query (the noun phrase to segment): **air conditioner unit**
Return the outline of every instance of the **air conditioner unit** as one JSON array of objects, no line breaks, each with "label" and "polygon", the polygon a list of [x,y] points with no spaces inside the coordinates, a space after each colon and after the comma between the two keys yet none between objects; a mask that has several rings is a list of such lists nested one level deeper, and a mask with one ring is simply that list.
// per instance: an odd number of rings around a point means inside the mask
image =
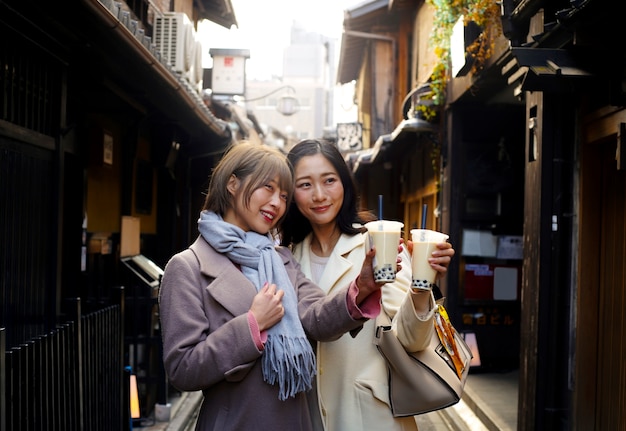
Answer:
[{"label": "air conditioner unit", "polygon": [[158,16],[155,21],[155,26],[153,34],[155,47],[161,56],[174,71],[183,74],[189,73],[193,59],[193,55],[195,40],[195,31],[191,22],[185,13],[167,13],[162,16]]}]

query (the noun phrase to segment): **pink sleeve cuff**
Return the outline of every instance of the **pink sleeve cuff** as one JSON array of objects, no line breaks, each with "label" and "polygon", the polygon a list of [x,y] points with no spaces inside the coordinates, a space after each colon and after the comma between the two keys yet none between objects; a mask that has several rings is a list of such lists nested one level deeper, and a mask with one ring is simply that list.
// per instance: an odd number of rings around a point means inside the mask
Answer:
[{"label": "pink sleeve cuff", "polygon": [[381,293],[380,289],[369,295],[358,306],[356,303],[356,298],[359,292],[356,284],[356,280],[353,280],[350,285],[348,291],[347,302],[348,310],[352,318],[356,320],[363,319],[368,319],[375,318],[379,313],[381,309],[380,301],[381,299]]},{"label": "pink sleeve cuff", "polygon": [[247,316],[249,325],[253,340],[256,346],[260,351],[264,350],[264,345],[267,340],[267,335],[266,331],[259,331],[258,323],[252,312],[248,310]]}]

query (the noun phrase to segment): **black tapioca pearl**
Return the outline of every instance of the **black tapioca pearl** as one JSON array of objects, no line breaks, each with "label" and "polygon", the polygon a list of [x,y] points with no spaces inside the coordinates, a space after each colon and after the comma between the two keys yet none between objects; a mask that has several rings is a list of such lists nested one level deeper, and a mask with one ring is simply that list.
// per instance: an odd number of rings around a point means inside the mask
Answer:
[{"label": "black tapioca pearl", "polygon": [[412,285],[411,285],[413,288],[430,289],[432,288],[432,284],[427,280],[412,279]]}]

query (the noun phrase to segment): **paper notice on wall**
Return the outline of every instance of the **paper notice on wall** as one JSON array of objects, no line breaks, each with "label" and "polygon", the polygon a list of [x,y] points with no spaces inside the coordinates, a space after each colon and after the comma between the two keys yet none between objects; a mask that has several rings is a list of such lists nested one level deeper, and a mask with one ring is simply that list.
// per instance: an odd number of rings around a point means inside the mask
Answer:
[{"label": "paper notice on wall", "polygon": [[500,236],[498,239],[498,244],[497,259],[514,259],[519,260],[523,259],[523,240],[522,236]]},{"label": "paper notice on wall", "polygon": [[462,236],[462,255],[467,256],[496,257],[497,245],[497,236],[495,236],[489,231],[465,229]]},{"label": "paper notice on wall", "polygon": [[496,267],[494,270],[494,279],[493,300],[517,300],[518,282],[518,269],[511,267]]}]

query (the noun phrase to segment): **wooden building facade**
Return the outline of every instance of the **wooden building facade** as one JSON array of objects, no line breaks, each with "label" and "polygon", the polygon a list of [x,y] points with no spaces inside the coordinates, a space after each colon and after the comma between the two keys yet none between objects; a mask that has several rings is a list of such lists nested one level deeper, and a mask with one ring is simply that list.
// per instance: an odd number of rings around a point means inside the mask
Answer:
[{"label": "wooden building facade", "polygon": [[[228,124],[214,115],[203,99],[198,74],[166,54],[184,32],[192,34],[199,19],[207,19],[229,28],[237,23],[229,0],[140,1],[76,0],[62,2],[9,0],[0,3],[0,241],[0,349],[2,353],[0,429],[36,429],[33,417],[49,418],[51,429],[121,429],[128,426],[126,365],[131,367],[139,382],[142,412],[149,415],[155,403],[165,403],[167,385],[162,369],[155,293],[156,278],[145,283],[122,262],[122,220],[128,216],[137,221],[137,252],[162,268],[170,256],[188,244],[196,236],[195,223],[211,169],[232,138]],[[98,316],[113,306],[108,319],[92,326],[86,316]],[[110,344],[99,346],[109,354],[95,356],[94,340],[112,340]],[[87,409],[105,399],[113,408]],[[65,400],[53,406],[51,399]]]},{"label": "wooden building facade", "polygon": [[[624,226],[624,159],[625,55],[621,49],[612,49],[610,41],[618,44],[626,38],[620,19],[622,6],[611,7],[597,0],[520,1],[506,0],[500,4],[499,31],[491,33],[492,51],[479,68],[473,68],[474,59],[463,52],[486,29],[464,26],[460,32],[465,39],[459,52],[466,64],[449,69],[445,98],[438,118],[418,123],[402,105],[383,135],[371,136],[360,155],[347,155],[370,210],[377,194],[390,197],[385,216],[402,220],[410,227],[421,218],[422,203],[433,209],[428,225],[448,232],[457,252],[444,285],[450,314],[460,330],[476,334],[482,362],[477,371],[520,369],[518,430],[602,430],[623,428],[624,416],[622,389],[626,383],[622,370],[625,325],[621,316],[625,298],[624,276],[626,233]],[[396,24],[395,31],[383,31],[384,37],[411,42],[397,56],[406,56],[407,69],[396,68],[394,74],[399,92],[403,90],[414,107],[424,103],[420,91],[436,84],[437,72],[429,37],[437,11],[431,2],[392,1],[367,3],[395,23],[398,13],[413,22],[409,30]],[[365,18],[347,13],[344,28],[367,24]],[[356,57],[348,70],[368,70]],[[367,79],[366,75],[352,74],[351,79]],[[377,52],[365,46],[367,58]],[[368,111],[372,104],[365,102],[359,108]],[[357,85],[368,89],[369,81]]]}]

